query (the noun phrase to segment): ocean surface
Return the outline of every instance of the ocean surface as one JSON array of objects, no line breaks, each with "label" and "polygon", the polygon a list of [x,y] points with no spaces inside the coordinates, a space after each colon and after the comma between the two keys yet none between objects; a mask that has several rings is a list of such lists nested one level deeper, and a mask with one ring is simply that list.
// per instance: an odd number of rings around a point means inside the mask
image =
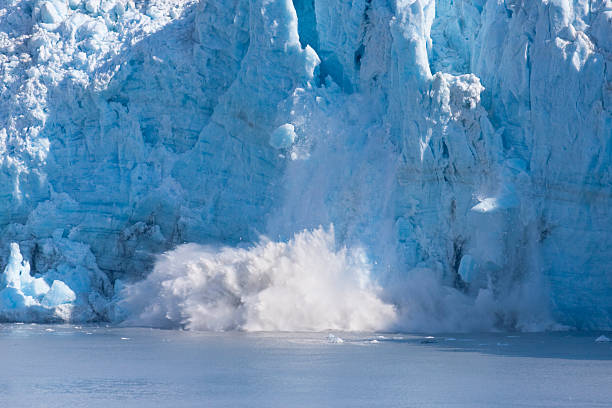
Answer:
[{"label": "ocean surface", "polygon": [[197,332],[97,326],[2,324],[0,328],[0,407],[103,407],[107,408],[154,407],[612,407],[612,342],[594,342],[603,333],[563,332],[532,334],[518,333],[429,335],[425,334],[353,333],[281,333]]}]

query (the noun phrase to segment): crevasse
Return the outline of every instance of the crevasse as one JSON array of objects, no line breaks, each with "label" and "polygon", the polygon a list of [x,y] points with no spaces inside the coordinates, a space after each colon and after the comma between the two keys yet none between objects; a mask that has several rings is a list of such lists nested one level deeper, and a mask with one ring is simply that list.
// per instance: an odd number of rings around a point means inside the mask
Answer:
[{"label": "crevasse", "polygon": [[[489,330],[495,328],[538,330],[564,325],[581,328],[612,328],[612,197],[610,165],[612,161],[612,3],[606,1],[382,0],[233,0],[229,1],[9,0],[0,5],[0,238],[4,263],[2,299],[17,299],[12,277],[22,256],[29,264],[27,277],[64,296],[49,304],[38,295],[24,303],[1,303],[1,320],[123,320],[136,324],[203,329],[338,329]],[[367,308],[360,307],[359,298],[369,299]],[[186,290],[185,280],[201,290]]]}]

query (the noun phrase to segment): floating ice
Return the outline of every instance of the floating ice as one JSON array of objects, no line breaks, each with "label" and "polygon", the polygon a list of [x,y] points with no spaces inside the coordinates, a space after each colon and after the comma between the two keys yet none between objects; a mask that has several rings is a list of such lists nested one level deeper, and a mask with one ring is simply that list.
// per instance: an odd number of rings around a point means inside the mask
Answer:
[{"label": "floating ice", "polygon": [[611,340],[611,339],[604,335],[602,335],[595,339],[595,342],[602,343],[606,342],[610,342]]},{"label": "floating ice", "polygon": [[339,344],[344,343],[344,340],[341,338],[335,335],[330,333],[327,337],[327,342],[330,343],[335,344]]}]

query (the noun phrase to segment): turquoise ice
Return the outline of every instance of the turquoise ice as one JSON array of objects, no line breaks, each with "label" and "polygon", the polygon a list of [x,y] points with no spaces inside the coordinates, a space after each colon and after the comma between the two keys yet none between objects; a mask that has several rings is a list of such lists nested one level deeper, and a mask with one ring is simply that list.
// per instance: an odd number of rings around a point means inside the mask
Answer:
[{"label": "turquoise ice", "polygon": [[[325,289],[354,300],[362,289],[375,298],[374,314],[393,306],[395,320],[383,326],[433,330],[545,329],[559,327],[612,328],[612,89],[612,10],[609,1],[560,0],[527,2],[486,0],[235,0],[223,1],[135,0],[7,0],[0,7],[0,243],[4,267],[11,264],[11,242],[31,268],[30,295],[15,286],[17,269],[4,269],[1,320],[137,320],[148,307],[175,317],[170,326],[185,326],[195,318],[191,310],[215,314],[211,303],[191,294],[182,301],[126,305],[123,292],[112,287],[149,288],[153,295],[179,288],[189,275],[210,282],[208,269],[185,270],[186,265],[211,262],[226,288],[240,257],[250,258],[264,245],[291,245],[287,253],[273,256],[271,266],[249,265],[249,271],[263,277],[263,285],[233,285],[236,309],[222,326],[244,328],[262,323],[241,306],[241,298],[300,284],[298,277],[281,273],[311,251],[289,242],[325,247],[324,260],[312,274],[327,283],[341,264],[349,271],[368,271]],[[293,322],[319,329],[322,323],[304,310],[269,318],[270,327],[293,329],[278,322]],[[333,302],[336,313],[359,314],[361,322],[372,322],[353,301]],[[173,276],[154,274],[157,256],[171,250]],[[43,292],[54,294],[45,304],[23,303],[18,291],[37,300]],[[207,245],[204,252],[180,250],[185,243]],[[333,224],[332,241],[316,238]],[[147,320],[152,326],[169,323]]]}]

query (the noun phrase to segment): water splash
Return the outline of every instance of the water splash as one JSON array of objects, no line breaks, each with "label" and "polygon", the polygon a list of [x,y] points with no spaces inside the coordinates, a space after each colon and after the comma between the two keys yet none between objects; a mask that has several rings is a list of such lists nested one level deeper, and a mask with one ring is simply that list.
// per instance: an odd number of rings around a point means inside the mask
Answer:
[{"label": "water splash", "polygon": [[363,251],[336,247],[333,228],[321,228],[300,232],[287,242],[273,242],[265,239],[248,249],[223,247],[217,248],[190,244],[182,245],[160,257],[153,271],[145,280],[125,287],[118,305],[126,318],[125,324],[170,328],[183,328],[199,330],[296,331],[349,330],[354,331],[386,330],[396,321],[395,307],[380,300],[381,288],[371,279],[369,263]]}]

